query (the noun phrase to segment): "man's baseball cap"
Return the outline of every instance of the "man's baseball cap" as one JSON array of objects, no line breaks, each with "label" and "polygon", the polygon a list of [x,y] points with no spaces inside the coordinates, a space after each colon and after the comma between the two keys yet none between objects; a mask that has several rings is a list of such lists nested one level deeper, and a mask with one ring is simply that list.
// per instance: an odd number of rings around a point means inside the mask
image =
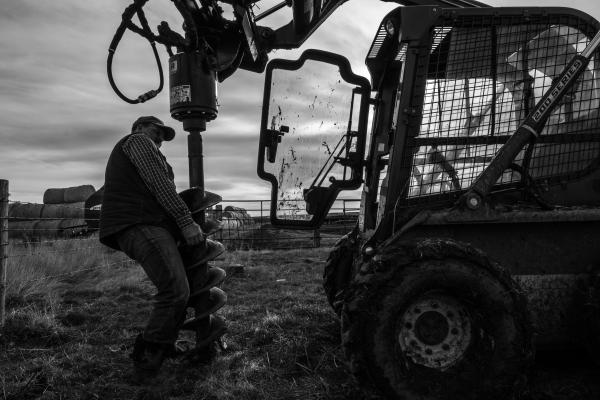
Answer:
[{"label": "man's baseball cap", "polygon": [[170,127],[165,125],[159,118],[152,116],[141,116],[133,123],[131,131],[134,132],[139,124],[152,124],[160,128],[163,132],[164,136],[164,140],[170,141],[174,138],[175,134],[175,130]]}]

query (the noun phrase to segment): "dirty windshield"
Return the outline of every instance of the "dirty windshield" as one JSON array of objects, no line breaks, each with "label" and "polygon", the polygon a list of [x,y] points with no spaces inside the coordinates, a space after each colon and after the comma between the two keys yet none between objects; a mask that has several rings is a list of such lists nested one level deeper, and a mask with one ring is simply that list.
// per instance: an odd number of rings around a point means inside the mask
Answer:
[{"label": "dirty windshield", "polygon": [[[333,180],[350,179],[350,170],[337,161],[356,149],[356,138],[348,134],[352,100],[354,86],[345,82],[341,77],[337,66],[311,60],[307,60],[301,68],[294,71],[275,69],[273,74],[268,114],[269,129],[285,132],[277,149],[275,163],[265,163],[265,171],[274,175],[278,179],[277,202],[277,217],[289,219],[309,219],[304,198],[305,190],[316,187],[329,187]],[[357,121],[358,111],[355,106],[353,119]],[[359,104],[360,95],[355,95],[355,104]]]}]

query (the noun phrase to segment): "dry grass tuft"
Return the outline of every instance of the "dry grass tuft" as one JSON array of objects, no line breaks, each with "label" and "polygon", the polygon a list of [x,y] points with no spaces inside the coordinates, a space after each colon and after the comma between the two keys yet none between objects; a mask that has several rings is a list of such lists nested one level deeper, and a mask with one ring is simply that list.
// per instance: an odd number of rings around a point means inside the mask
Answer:
[{"label": "dry grass tuft", "polygon": [[7,281],[7,299],[17,302],[22,301],[29,302],[34,298],[52,296],[57,290],[61,282],[70,279],[78,280],[77,274],[89,272],[122,261],[123,256],[101,245],[95,237],[81,239],[50,241],[39,244],[31,243],[14,243],[8,246]]},{"label": "dry grass tuft", "polygon": [[[229,304],[219,312],[228,320],[227,349],[209,365],[196,365],[183,359],[167,360],[160,382],[148,388],[131,385],[128,380],[131,364],[128,355],[134,338],[143,328],[151,307],[153,288],[137,265],[92,268],[92,264],[103,265],[110,254],[105,251],[72,258],[70,270],[65,259],[37,256],[39,250],[27,249],[32,252],[27,263],[11,265],[9,318],[0,338],[0,374],[3,378],[0,397],[13,398],[49,398],[160,399],[164,398],[197,399],[260,399],[311,398],[311,393],[332,393],[333,398],[360,398],[348,395],[347,387],[355,388],[343,370],[337,338],[337,323],[320,292],[321,270],[327,249],[276,251],[263,250],[228,253],[215,263],[221,265],[242,264],[245,272],[228,277],[223,286],[229,296]],[[193,336],[182,334],[181,340],[193,341]],[[65,245],[65,251],[75,244]]]},{"label": "dry grass tuft", "polygon": [[[228,293],[229,301],[218,313],[228,321],[227,349],[208,365],[199,365],[182,358],[167,360],[158,379],[147,387],[130,384],[131,362],[128,356],[135,336],[142,331],[150,311],[153,288],[138,265],[130,264],[113,264],[121,255],[98,248],[68,260],[56,256],[38,257],[34,248],[29,259],[9,268],[9,300],[7,324],[0,334],[0,399],[110,399],[253,400],[320,399],[359,400],[365,397],[350,377],[340,348],[339,323],[327,304],[321,288],[321,276],[328,249],[301,249],[285,251],[262,250],[229,252],[214,264],[220,265],[243,264],[244,271],[228,277],[221,287]],[[598,387],[578,370],[566,377],[547,370],[538,374],[540,380],[524,400],[580,400],[598,397]],[[187,333],[179,335],[182,342],[193,342],[193,336]],[[64,244],[66,250],[83,244]]]}]

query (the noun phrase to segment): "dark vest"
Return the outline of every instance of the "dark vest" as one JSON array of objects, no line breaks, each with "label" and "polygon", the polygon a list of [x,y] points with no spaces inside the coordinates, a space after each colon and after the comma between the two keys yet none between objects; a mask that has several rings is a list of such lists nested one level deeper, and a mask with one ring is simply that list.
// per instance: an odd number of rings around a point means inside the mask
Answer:
[{"label": "dark vest", "polygon": [[[109,158],[106,169],[104,191],[100,216],[100,227],[99,238],[102,243],[119,251],[116,234],[133,225],[141,224],[159,226],[166,228],[175,236],[179,236],[179,230],[173,218],[168,215],[145,184],[134,165],[122,149],[123,142],[131,135],[127,135],[116,144]],[[163,157],[171,179],[173,179],[172,168]]]}]

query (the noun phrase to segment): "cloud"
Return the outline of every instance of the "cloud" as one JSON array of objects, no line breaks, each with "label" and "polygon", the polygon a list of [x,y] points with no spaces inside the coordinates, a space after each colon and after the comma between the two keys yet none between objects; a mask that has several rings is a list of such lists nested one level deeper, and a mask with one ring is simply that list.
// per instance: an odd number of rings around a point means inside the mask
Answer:
[{"label": "cloud", "polygon": [[[168,91],[164,90],[156,99],[141,105],[129,105],[119,100],[110,87],[106,75],[107,50],[124,8],[130,2],[121,0],[105,0],[94,2],[73,0],[49,1],[19,0],[2,2],[0,6],[0,144],[0,178],[9,180],[13,200],[40,201],[44,190],[49,187],[65,187],[89,183],[98,187],[102,185],[106,159],[118,139],[128,132],[132,121],[139,115],[156,115],[177,129],[178,135],[174,141],[164,146],[164,152],[174,167],[179,189],[187,188],[187,135],[169,115]],[[256,176],[256,157],[261,114],[264,76],[246,71],[239,71],[219,86],[219,115],[204,134],[206,183],[209,188],[231,197],[266,196],[270,187]],[[352,0],[340,7],[299,50],[274,52],[271,57],[296,58],[305,48],[317,48],[340,53],[349,58],[355,72],[367,76],[364,59],[382,17],[397,5],[391,3],[361,0]],[[115,56],[114,65],[115,78],[121,89],[131,97],[156,87],[158,82],[156,68],[148,42],[128,32]],[[164,18],[177,31],[181,25],[181,19],[171,2],[148,2],[146,14],[153,28]],[[600,5],[586,0],[572,0],[569,5],[600,17]],[[280,25],[290,17],[288,9],[263,20],[261,24],[276,23]],[[521,1],[489,1],[496,5],[520,5]],[[279,0],[264,0],[259,3],[264,11]],[[546,0],[543,6],[560,5],[558,0]],[[163,66],[167,66],[167,54],[160,48]]]}]

